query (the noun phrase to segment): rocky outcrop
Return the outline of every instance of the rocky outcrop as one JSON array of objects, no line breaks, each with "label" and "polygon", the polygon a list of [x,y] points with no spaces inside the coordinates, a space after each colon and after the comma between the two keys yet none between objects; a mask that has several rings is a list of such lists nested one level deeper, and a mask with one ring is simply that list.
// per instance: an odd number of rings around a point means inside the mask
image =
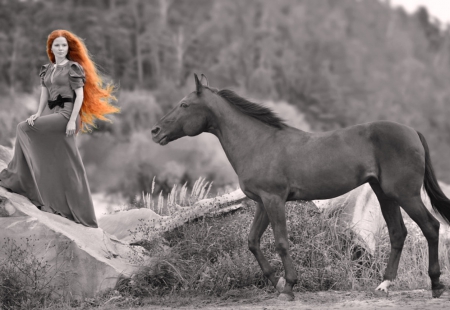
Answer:
[{"label": "rocky outcrop", "polygon": [[[369,184],[365,184],[341,196],[331,199],[313,201],[320,209],[330,213],[338,214],[342,224],[346,225],[359,235],[365,243],[365,248],[372,252],[376,249],[377,237],[382,229],[387,229],[385,221],[382,215],[380,206],[376,196],[372,190]],[[423,190],[422,193],[422,199],[427,209],[441,222],[440,231],[441,239],[450,239],[450,227],[440,215],[435,213],[431,206],[429,198]],[[450,186],[440,183],[441,187],[446,195],[450,198]],[[404,211],[401,211],[405,220],[410,220]]]},{"label": "rocky outcrop", "polygon": [[[47,275],[49,279],[53,278],[52,283],[58,289],[58,293],[74,298],[81,297],[90,297],[103,290],[114,287],[121,276],[130,276],[136,268],[132,263],[134,259],[141,256],[138,248],[132,248],[127,244],[101,229],[90,228],[73,222],[60,216],[40,211],[26,198],[20,195],[9,192],[5,188],[0,187],[0,257],[0,261],[6,258],[12,244],[31,253],[44,262],[46,261],[51,267]],[[6,166],[4,155],[0,160],[0,171]]]},{"label": "rocky outcrop", "polygon": [[134,209],[104,216],[99,219],[99,226],[106,231],[116,236],[124,241],[133,241],[150,238],[149,234],[153,233],[155,234],[170,230],[180,226],[189,221],[200,217],[217,215],[229,212],[245,206],[247,199],[242,191],[239,189],[233,192],[213,198],[200,200],[190,207],[183,207],[176,205],[172,207],[175,211],[172,216],[161,216],[149,209]]},{"label": "rocky outcrop", "polygon": [[0,242],[0,252],[6,257],[8,249],[4,245],[11,242],[23,249],[32,246],[34,255],[49,264],[53,269],[49,277],[55,276],[55,286],[63,288],[64,292],[60,293],[83,297],[90,297],[103,290],[114,287],[121,276],[130,276],[136,268],[132,263],[133,258],[141,254],[122,241],[100,229],[86,227],[57,215],[40,211],[24,197],[7,191],[0,186],[1,205],[0,230],[1,237]]}]

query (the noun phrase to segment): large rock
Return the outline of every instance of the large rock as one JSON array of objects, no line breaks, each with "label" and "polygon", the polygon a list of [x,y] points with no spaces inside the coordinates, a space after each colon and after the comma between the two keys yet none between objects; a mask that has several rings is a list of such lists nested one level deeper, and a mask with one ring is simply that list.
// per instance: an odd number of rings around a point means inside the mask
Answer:
[{"label": "large rock", "polygon": [[[324,200],[317,200],[313,202],[321,209],[338,215],[342,223],[350,228],[361,237],[369,251],[374,252],[377,241],[377,237],[382,229],[387,229],[385,221],[382,215],[380,206],[376,196],[368,183],[363,185],[343,195],[332,199]],[[441,222],[440,234],[443,239],[450,239],[450,227],[440,215],[435,213],[431,206],[429,198],[423,190],[422,193],[422,199],[427,209]],[[446,195],[450,198],[450,186],[440,183],[441,187]],[[406,220],[410,220],[404,211],[401,212]]]},{"label": "large rock", "polygon": [[98,218],[98,222],[99,226],[105,231],[116,236],[118,238],[125,242],[129,242],[133,240],[133,236],[132,232],[134,231],[144,222],[152,221],[153,222],[157,221],[162,217],[153,211],[149,209],[141,208],[143,209],[135,209],[124,211],[102,216],[103,217]]},{"label": "large rock", "polygon": [[155,234],[170,230],[180,226],[189,221],[203,216],[223,214],[244,207],[247,199],[242,190],[237,190],[214,198],[204,199],[197,202],[192,206],[188,207],[183,207],[176,205],[171,208],[175,210],[172,216],[160,216],[153,211],[145,208],[123,211],[103,216],[98,219],[101,228],[110,233],[127,242],[150,238],[149,229],[154,231]]},{"label": "large rock", "polygon": [[[73,297],[91,297],[101,291],[115,286],[121,276],[131,276],[137,267],[132,264],[133,258],[141,258],[140,252],[99,228],[89,228],[57,215],[40,211],[26,198],[20,195],[9,192],[0,186],[0,249],[0,261],[6,258],[12,244],[16,245],[52,266],[47,275],[48,279],[54,276],[53,284],[60,289],[59,293]],[[0,159],[0,171],[4,168],[7,160],[3,155]]]},{"label": "large rock", "polygon": [[40,211],[25,197],[8,192],[0,186],[0,195],[2,201],[0,205],[0,233],[3,238],[0,241],[0,253],[5,255],[7,250],[5,245],[11,241],[23,249],[32,246],[34,254],[53,266],[52,276],[54,271],[58,273],[56,287],[64,287],[63,293],[82,297],[90,297],[103,290],[114,287],[121,276],[131,276],[136,267],[130,263],[130,259],[141,255],[123,242],[99,228],[89,228],[57,215]]}]

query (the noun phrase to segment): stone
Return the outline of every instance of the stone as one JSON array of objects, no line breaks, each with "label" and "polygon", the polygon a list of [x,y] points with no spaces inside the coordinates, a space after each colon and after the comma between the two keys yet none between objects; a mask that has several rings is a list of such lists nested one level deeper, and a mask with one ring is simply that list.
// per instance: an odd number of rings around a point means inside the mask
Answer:
[{"label": "stone", "polygon": [[[375,194],[368,183],[366,183],[343,195],[335,198],[324,200],[315,200],[314,202],[318,208],[324,211],[337,214],[342,223],[350,228],[360,236],[366,249],[373,253],[376,247],[377,237],[382,229],[386,229],[386,224],[381,212],[381,208]],[[441,223],[440,230],[441,239],[446,240],[450,240],[450,227],[440,215],[435,213],[431,206],[430,201],[426,193],[422,190],[422,199],[426,207]],[[445,194],[450,198],[450,186],[440,182],[440,186]],[[402,211],[405,221],[410,220],[406,213]]]},{"label": "stone", "polygon": [[[238,189],[232,192],[213,198],[200,200],[190,207],[183,207],[178,205],[172,206],[174,213],[170,216],[161,216],[157,214],[152,210],[144,208],[124,211],[102,216],[98,220],[99,226],[107,232],[126,242],[134,242],[144,239],[148,239],[149,227],[155,234],[174,229],[191,220],[204,216],[215,216],[236,210],[245,206],[247,198],[241,190]],[[139,230],[144,224],[146,228]]]},{"label": "stone", "polygon": [[103,217],[98,218],[98,222],[99,226],[105,231],[115,236],[119,239],[125,242],[129,242],[133,240],[132,236],[131,231],[138,229],[139,225],[145,221],[157,221],[162,217],[153,211],[149,209],[142,208],[140,209],[135,209],[124,211],[102,216]]},{"label": "stone", "polygon": [[[13,155],[12,150],[12,149],[5,147],[1,145],[0,146],[0,164],[6,166],[7,162],[8,164],[10,160],[11,160]],[[3,170],[3,166],[1,169]]]},{"label": "stone", "polygon": [[89,228],[57,215],[39,211],[27,198],[7,191],[0,186],[0,211],[2,215],[0,219],[0,261],[5,258],[8,250],[7,245],[14,244],[25,250],[32,250],[33,255],[53,266],[48,277],[56,275],[53,282],[59,294],[76,298],[92,297],[96,294],[107,289],[114,288],[121,277],[129,277],[135,272],[137,267],[132,264],[133,260],[143,256],[138,247],[132,248],[127,244],[99,228]]}]

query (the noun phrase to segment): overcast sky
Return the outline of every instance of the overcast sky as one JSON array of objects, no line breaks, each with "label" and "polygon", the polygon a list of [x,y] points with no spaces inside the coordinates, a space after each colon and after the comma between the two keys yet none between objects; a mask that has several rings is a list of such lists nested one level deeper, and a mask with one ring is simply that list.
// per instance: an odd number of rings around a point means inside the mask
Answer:
[{"label": "overcast sky", "polygon": [[391,0],[392,5],[396,6],[399,5],[403,6],[408,12],[415,12],[418,6],[422,5],[426,7],[431,15],[438,18],[442,23],[446,24],[450,24],[450,0]]}]

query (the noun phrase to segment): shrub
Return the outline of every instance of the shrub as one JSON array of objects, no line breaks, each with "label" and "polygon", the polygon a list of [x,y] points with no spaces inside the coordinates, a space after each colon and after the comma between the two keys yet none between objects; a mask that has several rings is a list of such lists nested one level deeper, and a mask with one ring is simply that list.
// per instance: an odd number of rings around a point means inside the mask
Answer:
[{"label": "shrub", "polygon": [[58,280],[59,292],[63,291],[66,281],[63,268],[64,264],[58,266],[49,264],[43,257],[45,252],[50,248],[48,245],[44,251],[36,249],[34,245],[34,239],[30,238],[26,238],[20,246],[13,240],[9,238],[5,238],[3,246],[0,250],[2,259],[0,259],[0,309],[33,309],[47,306],[52,303],[57,296],[55,291],[56,285],[56,280]]},{"label": "shrub", "polygon": [[[252,254],[247,247],[247,237],[253,217],[254,207],[249,207],[227,215],[198,219],[162,235],[147,244],[148,255],[154,259],[149,265],[163,261],[170,257],[170,263],[163,269],[154,268],[151,272],[144,268],[147,283],[151,283],[151,289],[148,294],[164,295],[168,292],[195,291],[204,294],[221,296],[230,290],[256,287],[272,289]],[[375,253],[370,253],[364,250],[364,242],[347,227],[346,223],[341,223],[335,214],[321,213],[311,202],[288,202],[286,206],[290,250],[298,275],[297,291],[305,291],[361,289],[374,289],[382,280],[390,249],[389,237],[386,228],[380,232]],[[421,233],[417,231],[417,225],[406,219],[406,225],[410,233],[405,244],[399,268],[398,278],[395,282],[397,288],[406,289],[429,288],[428,267],[428,247],[425,239]],[[261,239],[261,248],[279,276],[284,274],[281,261],[276,253],[272,231],[270,226]],[[440,247],[440,258],[443,278],[448,277],[448,247],[442,243]],[[168,280],[163,282],[164,274],[168,274]]]}]

